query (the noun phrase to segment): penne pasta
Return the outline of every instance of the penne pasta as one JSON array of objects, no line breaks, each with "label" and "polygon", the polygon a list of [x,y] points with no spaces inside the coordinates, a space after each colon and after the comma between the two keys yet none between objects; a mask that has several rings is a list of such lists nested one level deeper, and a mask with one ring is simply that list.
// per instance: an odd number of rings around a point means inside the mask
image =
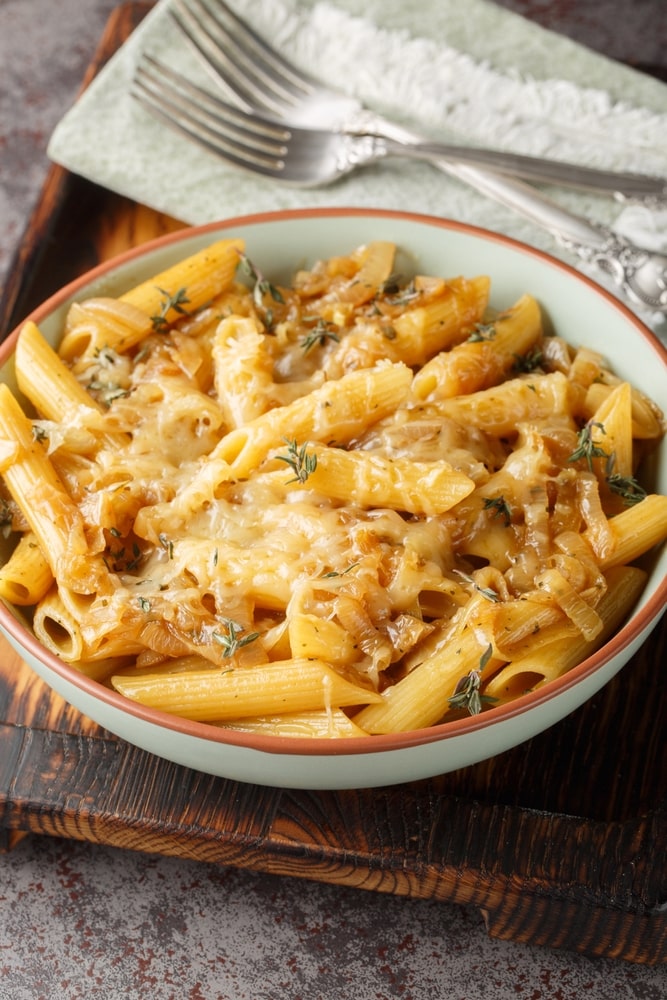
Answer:
[{"label": "penne pasta", "polygon": [[240,427],[261,416],[268,407],[274,385],[271,358],[265,347],[265,336],[256,318],[231,316],[220,322],[212,346],[212,357],[214,364],[214,379],[215,389],[229,429]]},{"label": "penne pasta", "polygon": [[[657,494],[650,494],[639,503],[626,509],[608,520],[608,526],[613,540],[607,551],[598,558],[599,566],[604,570],[617,566],[631,563],[663,540],[667,531],[667,497]],[[591,540],[592,534],[588,528],[583,534],[586,539]]]},{"label": "penne pasta", "polygon": [[[664,418],[661,411],[653,401],[649,399],[635,387],[631,386],[632,437],[636,440],[655,440],[661,438],[664,432]],[[620,380],[610,379],[607,373],[606,380],[591,383],[586,392],[583,411],[584,418],[588,420],[594,420],[596,414],[607,398],[614,392],[614,388]]]},{"label": "penne pasta", "polygon": [[407,396],[411,380],[410,370],[404,364],[386,364],[367,370],[355,371],[335,382],[329,382],[305,396],[286,406],[277,408],[257,418],[242,428],[232,431],[222,439],[211,454],[212,461],[223,459],[237,476],[244,476],[263,462],[272,448],[291,438],[301,440],[305,438],[317,441],[334,441],[343,445],[372,423],[387,415]]},{"label": "penne pasta", "polygon": [[633,564],[667,537],[667,497],[649,492],[634,478],[665,428],[658,406],[606,367],[601,355],[544,332],[540,304],[528,293],[500,313],[489,308],[490,279],[418,274],[397,279],[395,244],[377,240],[298,272],[289,285],[275,286],[248,257],[241,240],[218,242],[115,298],[93,298],[70,305],[56,351],[29,320],[17,339],[16,378],[25,410],[6,385],[0,386],[0,521],[16,543],[0,574],[0,597],[31,614],[35,636],[51,653],[138,704],[223,728],[287,738],[351,739],[419,729],[486,710],[569,670],[613,633],[636,601],[646,575]]},{"label": "penne pasta", "polygon": [[75,617],[65,605],[58,588],[54,587],[37,603],[33,619],[33,628],[37,637],[47,649],[68,662],[81,661],[84,651],[84,643],[80,628]]},{"label": "penne pasta", "polygon": [[[362,709],[353,716],[353,721],[363,729],[372,734],[408,731],[430,727],[440,721],[447,711],[448,702],[461,678],[478,670],[489,645],[487,637],[464,627],[470,616],[468,608],[459,617],[460,625],[445,635],[437,649],[428,656],[403,678],[383,692],[381,700]],[[492,670],[501,663],[494,657],[486,666]]]},{"label": "penne pasta", "polygon": [[35,323],[29,321],[21,328],[16,347],[15,364],[19,388],[45,419],[54,421],[65,420],[74,408],[100,409],[94,400],[44,338]]},{"label": "penne pasta", "polygon": [[532,296],[524,295],[508,312],[501,315],[493,322],[473,332],[467,340],[439,353],[419,369],[413,381],[412,392],[417,400],[444,399],[476,392],[499,382],[520,363],[522,358],[535,348],[542,336],[542,320],[538,303]]},{"label": "penne pasta", "polygon": [[323,661],[297,658],[287,661],[276,661],[253,668],[190,670],[181,673],[153,674],[133,677],[117,675],[111,679],[114,687],[127,697],[154,708],[194,720],[215,721],[267,713],[292,713],[378,701],[380,695],[347,680]]},{"label": "penne pasta", "polygon": [[487,697],[502,701],[510,699],[558,678],[581,662],[613,634],[620,626],[640,594],[647,575],[637,567],[622,566],[611,569],[607,575],[607,591],[595,608],[603,627],[591,639],[582,634],[575,635],[564,625],[555,625],[534,634],[531,638],[527,649],[502,668],[484,685],[482,690]]},{"label": "penne pasta", "polygon": [[139,308],[119,300],[102,297],[87,300],[82,303],[74,303],[68,312],[63,338],[58,347],[59,356],[68,363],[72,364],[72,370],[77,374],[96,362],[104,353],[113,352],[125,345],[131,346],[144,340],[152,331],[151,318]]},{"label": "penne pasta", "polygon": [[359,727],[340,709],[326,710],[283,714],[274,716],[264,716],[230,720],[224,723],[213,723],[222,727],[242,732],[266,736],[277,736],[293,738],[343,739],[369,736]]},{"label": "penne pasta", "polygon": [[[187,315],[195,312],[230,286],[236,274],[240,255],[244,249],[243,241],[236,239],[225,239],[217,242],[121,295],[120,301],[138,309],[152,320],[159,318],[160,322],[152,324],[161,328],[172,323],[185,313]],[[133,345],[128,337],[121,342],[109,345],[118,351],[126,351]]]},{"label": "penne pasta", "polygon": [[445,512],[474,491],[475,484],[467,475],[457,472],[448,462],[421,462],[400,458],[387,459],[370,451],[351,451],[317,445],[308,450],[317,462],[305,485],[332,498],[349,501],[364,507],[386,507],[414,514],[433,515]]},{"label": "penne pasta", "polygon": [[72,440],[72,430],[84,433],[83,443],[78,449],[84,453],[95,451],[105,443],[120,448],[130,442],[125,434],[116,434],[105,428],[100,405],[48,343],[35,323],[29,321],[22,327],[17,341],[15,365],[19,389],[46,420],[60,424],[58,439],[52,443],[55,448],[63,437],[62,428],[67,427],[69,431],[68,439]]},{"label": "penne pasta", "polygon": [[453,279],[447,283],[444,293],[432,302],[406,311],[391,324],[396,338],[393,345],[396,355],[409,366],[422,365],[437,352],[445,349],[462,340],[481,320],[487,308],[490,284],[489,279],[484,276],[470,280],[462,278]]},{"label": "penne pasta", "polygon": [[15,460],[3,471],[6,485],[25,517],[56,579],[82,592],[89,592],[98,586],[105,575],[99,562],[91,556],[81,512],[61,483],[41,444],[34,437],[31,424],[4,382],[0,387],[0,438],[11,441],[18,448]]},{"label": "penne pasta", "polygon": [[520,424],[533,421],[548,420],[554,413],[569,414],[576,413],[581,399],[581,394],[574,383],[558,371],[539,377],[526,377],[512,379],[468,395],[444,400],[438,406],[443,416],[453,419],[464,425],[474,424],[483,426],[486,433],[499,437],[513,435]]},{"label": "penne pasta", "polygon": [[38,603],[51,587],[54,581],[52,570],[40,547],[34,532],[30,531],[21,536],[15,548],[5,563],[0,569],[0,597],[10,603],[20,606],[33,606]]},{"label": "penne pasta", "polygon": [[613,472],[627,478],[634,475],[632,421],[632,391],[629,383],[623,382],[618,384],[604,399],[591,417],[591,423],[602,431],[599,438],[601,448],[606,454],[596,459],[594,466],[599,477],[603,482],[611,461]]}]

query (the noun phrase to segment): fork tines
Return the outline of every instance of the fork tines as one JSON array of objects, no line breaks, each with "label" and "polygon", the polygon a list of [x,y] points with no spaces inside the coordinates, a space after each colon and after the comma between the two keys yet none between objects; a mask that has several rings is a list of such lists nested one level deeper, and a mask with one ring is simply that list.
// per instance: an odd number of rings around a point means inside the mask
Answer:
[{"label": "fork tines", "polygon": [[237,166],[273,176],[279,169],[286,152],[285,142],[290,132],[283,126],[264,121],[223,102],[151,56],[145,54],[137,67],[130,93],[153,115],[180,134],[184,134]]},{"label": "fork tines", "polygon": [[170,13],[183,33],[198,51],[212,71],[217,83],[224,85],[227,80],[232,93],[249,107],[270,114],[281,114],[291,106],[296,107],[316,91],[318,85],[288,63],[242,20],[235,15],[221,0],[214,0],[213,4],[202,0],[175,0],[170,9]]}]

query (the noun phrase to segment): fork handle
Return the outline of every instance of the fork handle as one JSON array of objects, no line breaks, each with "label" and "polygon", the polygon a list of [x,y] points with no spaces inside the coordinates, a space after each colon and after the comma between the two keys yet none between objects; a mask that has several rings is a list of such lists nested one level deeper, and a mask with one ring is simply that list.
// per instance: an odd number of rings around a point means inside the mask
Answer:
[{"label": "fork handle", "polygon": [[502,175],[461,165],[450,164],[441,160],[438,165],[442,169],[495,200],[518,212],[552,233],[559,244],[577,256],[579,260],[595,267],[605,275],[633,305],[667,316],[667,255],[636,246],[606,227],[570,212],[544,196],[529,185]]},{"label": "fork handle", "polygon": [[580,246],[599,249],[605,244],[607,234],[606,229],[589,219],[573,213],[525,182],[497,173],[439,159],[436,164],[440,169],[473,187],[481,193],[517,212],[552,234],[560,244],[573,249]]},{"label": "fork handle", "polygon": [[532,181],[545,182],[603,193],[610,193],[632,198],[650,198],[667,199],[667,179],[638,173],[613,171],[505,151],[484,149],[430,141],[403,141],[377,134],[378,154],[431,161],[445,160],[472,167],[480,167]]},{"label": "fork handle", "polygon": [[[559,244],[585,262],[603,272],[632,304],[667,316],[667,255],[634,246],[607,228],[565,209],[552,199],[523,181],[505,175],[440,158],[434,161],[437,167],[449,175],[453,176],[487,196],[522,215],[552,234]],[[369,112],[357,116],[356,129],[402,143],[419,141],[417,137],[403,127]]]}]

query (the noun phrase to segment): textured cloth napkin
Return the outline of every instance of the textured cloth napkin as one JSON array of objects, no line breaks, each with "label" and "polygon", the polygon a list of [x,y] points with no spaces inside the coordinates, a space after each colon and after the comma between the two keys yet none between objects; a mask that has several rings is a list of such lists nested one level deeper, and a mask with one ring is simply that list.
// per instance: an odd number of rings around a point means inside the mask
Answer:
[{"label": "textured cloth napkin", "polygon": [[[570,160],[584,164],[667,175],[667,87],[483,0],[426,0],[413,4],[400,0],[365,0],[362,14],[357,0],[228,0],[231,7],[306,72],[393,119],[433,137]],[[193,225],[251,212],[309,206],[368,206],[425,212],[482,226],[512,236],[579,265],[547,232],[430,165],[392,159],[358,172],[324,188],[301,190],[244,174],[157,123],[128,94],[133,72],[142,51],[150,52],[202,85],[216,87],[191,46],[184,41],[168,12],[171,0],[161,0],[56,127],[48,148],[51,159],[106,187]],[[549,192],[565,208],[612,227],[645,246],[667,251],[667,209],[620,204],[609,197],[552,188]],[[651,317],[653,328],[666,325]]]}]

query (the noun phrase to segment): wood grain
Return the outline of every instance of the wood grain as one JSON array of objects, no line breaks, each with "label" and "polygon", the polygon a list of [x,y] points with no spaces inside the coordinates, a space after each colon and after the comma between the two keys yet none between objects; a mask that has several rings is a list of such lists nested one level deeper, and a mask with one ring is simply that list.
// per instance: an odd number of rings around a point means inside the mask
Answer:
[{"label": "wood grain", "polygon": [[[163,761],[112,736],[75,711],[43,684],[4,641],[0,641],[0,825],[7,850],[26,832],[84,840],[395,894],[479,907],[493,937],[650,964],[667,963],[667,689],[657,676],[666,654],[664,626],[657,630],[630,664],[590,702],[544,734],[489,761],[429,781],[380,789],[343,792],[310,792],[256,787],[216,778]],[[103,259],[183,225],[53,167],[22,243],[0,310],[0,327],[7,332],[52,291]],[[85,83],[89,80],[145,14],[150,4],[126,4],[113,14]]]}]

